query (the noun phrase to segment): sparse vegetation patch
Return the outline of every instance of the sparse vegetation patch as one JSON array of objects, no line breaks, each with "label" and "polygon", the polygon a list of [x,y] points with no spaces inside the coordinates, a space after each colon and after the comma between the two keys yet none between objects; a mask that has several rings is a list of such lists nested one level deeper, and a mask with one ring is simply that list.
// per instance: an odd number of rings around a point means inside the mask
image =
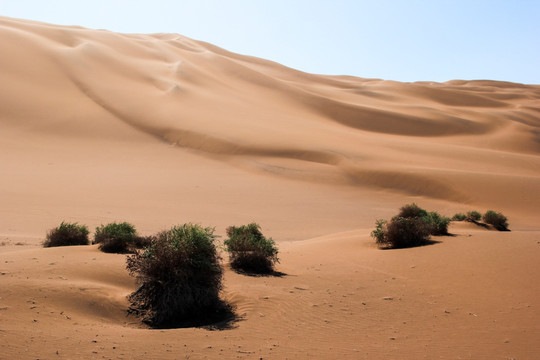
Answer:
[{"label": "sparse vegetation patch", "polygon": [[380,219],[376,221],[376,228],[370,235],[375,239],[377,244],[384,247],[399,248],[418,246],[425,244],[429,241],[429,235],[447,235],[450,218],[441,215],[436,212],[429,212],[414,203],[402,207],[397,215],[392,218],[390,222]]},{"label": "sparse vegetation patch", "polygon": [[278,250],[274,242],[271,238],[267,238],[262,234],[260,226],[254,222],[247,225],[228,227],[226,231],[229,238],[225,240],[224,244],[230,255],[231,267],[239,271],[264,274],[265,273],[270,273],[274,271],[274,264],[279,261],[278,256]]},{"label": "sparse vegetation patch", "polygon": [[467,215],[466,215],[462,213],[457,213],[452,217],[452,221],[465,221],[467,219]]},{"label": "sparse vegetation patch", "polygon": [[110,223],[106,225],[102,225],[96,228],[94,236],[94,244],[99,244],[99,249],[104,252],[111,253],[124,253],[136,245],[137,235],[135,227],[131,224],[126,222],[120,223]]},{"label": "sparse vegetation patch", "polygon": [[133,255],[127,257],[127,268],[130,274],[135,277],[140,285],[138,289],[129,296],[131,304],[129,312],[136,315],[146,323],[154,327],[175,327],[204,325],[217,321],[230,312],[230,307],[218,297],[222,288],[222,269],[214,242],[213,229],[191,224],[185,224],[162,232],[155,236],[148,247],[143,251],[138,251]]},{"label": "sparse vegetation patch", "polygon": [[46,236],[46,240],[42,243],[44,247],[70,246],[77,245],[89,245],[89,240],[88,236],[89,232],[88,229],[85,225],[80,225],[77,223],[69,223],[63,221],[59,226],[49,231]]},{"label": "sparse vegetation patch", "polygon": [[477,222],[481,220],[482,214],[477,211],[471,211],[467,212],[466,220],[470,222]]},{"label": "sparse vegetation patch", "polygon": [[483,216],[482,219],[486,224],[490,224],[491,225],[496,229],[500,231],[507,231],[508,227],[507,218],[501,213],[496,212],[492,210],[488,210]]}]

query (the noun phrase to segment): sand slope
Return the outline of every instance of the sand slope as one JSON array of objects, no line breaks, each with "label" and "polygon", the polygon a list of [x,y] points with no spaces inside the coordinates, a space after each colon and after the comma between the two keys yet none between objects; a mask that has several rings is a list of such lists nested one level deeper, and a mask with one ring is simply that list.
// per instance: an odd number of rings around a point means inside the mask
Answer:
[{"label": "sand slope", "polygon": [[[466,81],[402,83],[375,79],[307,74],[266,60],[231,53],[207,43],[172,34],[123,34],[0,17],[0,200],[0,341],[4,358],[215,358],[219,352],[227,358],[397,358],[536,358],[540,351],[535,341],[540,337],[538,266],[540,232],[540,86],[490,81]],[[210,332],[203,329],[155,331],[140,328],[135,319],[125,318],[126,298],[136,285],[124,269],[125,256],[101,254],[95,247],[40,249],[45,233],[64,219],[94,226],[112,221],[132,221],[143,234],[150,234],[169,226],[190,221],[214,226],[220,235],[228,225],[257,221],[281,245],[283,278],[254,279],[227,272],[225,295],[244,317],[232,330]],[[432,247],[385,252],[372,247],[369,234],[376,218],[391,217],[401,205],[413,201],[451,216],[456,211],[496,209],[508,215],[513,232],[501,233],[458,225],[452,229],[459,236],[442,238]]]}]

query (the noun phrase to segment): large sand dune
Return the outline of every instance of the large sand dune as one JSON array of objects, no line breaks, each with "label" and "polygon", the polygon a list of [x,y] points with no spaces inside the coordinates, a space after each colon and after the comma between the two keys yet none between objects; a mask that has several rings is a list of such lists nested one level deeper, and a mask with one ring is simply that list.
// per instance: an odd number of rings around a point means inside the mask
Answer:
[{"label": "large sand dune", "polygon": [[[213,45],[174,34],[124,34],[0,17],[0,271],[0,358],[217,358],[427,358],[506,358],[531,359],[540,357],[539,281],[540,264],[540,86],[483,80],[405,83],[375,79],[307,74],[269,61],[228,52]],[[203,329],[149,330],[125,315],[126,297],[136,286],[125,270],[125,256],[101,254],[94,246],[46,249],[39,246],[47,231],[65,219],[94,226],[113,221],[130,221],[145,235],[176,224],[194,222],[214,226],[222,236],[226,226],[256,221],[280,244],[282,278],[250,278],[226,271],[224,297],[234,303],[241,318],[232,330],[210,331]],[[496,209],[509,217],[511,232],[500,233],[458,223],[450,231],[458,236],[440,238],[436,245],[413,249],[382,251],[375,248],[369,235],[376,219],[393,216],[399,206],[413,201],[448,215],[459,211]]]}]

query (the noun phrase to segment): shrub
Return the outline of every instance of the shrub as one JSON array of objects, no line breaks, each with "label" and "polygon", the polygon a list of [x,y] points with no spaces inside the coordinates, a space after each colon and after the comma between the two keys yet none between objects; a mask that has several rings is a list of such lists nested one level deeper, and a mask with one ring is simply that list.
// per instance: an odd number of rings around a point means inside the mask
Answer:
[{"label": "shrub", "polygon": [[111,253],[124,253],[134,246],[137,236],[135,228],[133,225],[126,222],[121,223],[110,223],[96,228],[94,238],[94,244],[99,244],[99,249],[104,252]]},{"label": "shrub", "polygon": [[452,221],[463,221],[467,219],[467,216],[465,214],[461,213],[457,213],[452,217]]},{"label": "shrub", "polygon": [[508,230],[508,226],[507,219],[502,213],[498,213],[492,210],[489,210],[484,214],[482,219],[486,223],[494,226],[497,230],[502,231]]},{"label": "shrub", "polygon": [[447,217],[442,216],[436,212],[428,212],[424,209],[420,208],[417,204],[413,203],[412,204],[406,205],[401,208],[399,214],[394,218],[419,219],[425,222],[427,229],[431,235],[448,235],[448,226],[450,221],[451,220]]},{"label": "shrub", "polygon": [[134,248],[139,249],[144,249],[151,245],[152,241],[156,238],[153,236],[136,236],[134,239],[133,246]]},{"label": "shrub", "polygon": [[450,218],[440,215],[436,212],[430,212],[425,216],[420,219],[425,220],[429,233],[432,235],[448,235],[448,226],[450,222]]},{"label": "shrub", "polygon": [[429,230],[425,221],[420,218],[407,218],[396,216],[388,224],[383,220],[378,220],[376,229],[371,235],[376,238],[376,240],[379,245],[394,248],[401,248],[417,246],[425,244],[429,239]]},{"label": "shrub", "polygon": [[237,270],[255,273],[269,273],[273,272],[273,267],[275,263],[280,261],[277,256],[278,252],[274,242],[271,238],[265,238],[262,233],[259,225],[255,223],[251,223],[237,227],[233,226],[227,228],[226,231],[229,237],[224,243],[230,255],[231,267]]},{"label": "shrub", "polygon": [[476,222],[480,220],[482,216],[481,213],[480,213],[476,211],[470,211],[466,213],[468,214],[467,215],[466,220],[472,222]]},{"label": "shrub", "polygon": [[371,237],[373,237],[378,245],[388,245],[386,239],[386,234],[387,232],[386,227],[388,222],[386,220],[382,219],[377,219],[376,222],[376,228],[371,233]]},{"label": "shrub", "polygon": [[424,217],[428,215],[427,211],[419,207],[416,203],[411,203],[413,204],[406,205],[401,208],[399,214],[395,217],[410,218],[419,218]]},{"label": "shrub", "polygon": [[63,221],[60,226],[50,230],[47,234],[46,239],[43,243],[44,247],[70,246],[77,245],[89,245],[89,240],[88,235],[89,233],[88,228],[84,225],[80,225],[76,223],[67,223]]},{"label": "shrub", "polygon": [[375,239],[378,245],[387,247],[398,248],[417,246],[425,244],[429,241],[429,235],[447,235],[450,218],[441,215],[436,212],[428,212],[414,203],[400,207],[400,213],[392,218],[390,222],[382,219],[376,220],[376,228],[371,232],[371,236]]},{"label": "shrub", "polygon": [[184,224],[158,234],[153,238],[150,245],[144,250],[127,257],[127,268],[131,276],[135,276],[140,287],[128,297],[131,304],[129,312],[140,316],[145,323],[155,327],[162,327],[203,325],[214,321],[228,311],[229,307],[218,297],[222,287],[222,269],[214,242],[213,229],[191,224]]}]

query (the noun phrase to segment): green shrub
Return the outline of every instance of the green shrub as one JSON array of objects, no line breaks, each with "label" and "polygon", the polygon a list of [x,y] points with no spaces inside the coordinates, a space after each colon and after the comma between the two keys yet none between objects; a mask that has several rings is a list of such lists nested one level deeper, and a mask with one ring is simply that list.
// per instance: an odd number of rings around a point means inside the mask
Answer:
[{"label": "green shrub", "polygon": [[99,244],[99,249],[104,252],[111,253],[124,253],[134,246],[137,236],[135,228],[133,225],[126,222],[121,223],[110,223],[106,225],[102,225],[96,228],[94,238],[94,244]]},{"label": "green shrub", "polygon": [[45,247],[70,246],[75,245],[89,245],[89,240],[88,235],[89,233],[88,228],[84,225],[80,225],[76,223],[70,223],[62,222],[59,227],[50,230],[47,234],[46,239],[43,243],[44,248]]},{"label": "green shrub", "polygon": [[419,218],[424,217],[428,215],[427,211],[419,207],[416,203],[411,203],[413,204],[406,205],[401,208],[399,214],[395,217],[410,218]]},{"label": "green shrub", "polygon": [[417,204],[413,203],[400,208],[399,214],[393,217],[390,222],[380,219],[376,221],[376,228],[371,232],[371,236],[375,239],[377,244],[384,247],[399,248],[417,246],[425,244],[429,241],[429,235],[447,235],[450,218],[441,215],[436,212],[429,212],[424,209],[420,208]]},{"label": "green shrub", "polygon": [[497,230],[502,231],[508,230],[508,226],[507,219],[502,213],[498,213],[492,210],[488,210],[483,216],[483,221],[487,224],[493,225]]},{"label": "green shrub", "polygon": [[251,223],[237,227],[233,226],[227,228],[226,231],[229,238],[225,240],[224,244],[230,256],[231,267],[237,270],[254,273],[269,273],[273,272],[274,264],[280,260],[277,258],[278,250],[274,242],[271,238],[265,238],[262,233],[259,225],[255,223]]},{"label": "green shrub", "polygon": [[425,221],[430,234],[433,235],[448,235],[448,226],[450,222],[450,218],[440,215],[436,212],[430,212],[425,216],[420,219]]},{"label": "green shrub", "polygon": [[144,322],[154,327],[166,327],[203,325],[208,324],[228,313],[230,307],[219,298],[219,294],[222,288],[222,269],[219,256],[214,243],[213,229],[191,224],[184,224],[158,234],[153,238],[150,245],[143,251],[138,251],[133,255],[127,257],[127,268],[131,276],[135,276],[140,287],[128,297],[131,304],[129,312],[140,316]]},{"label": "green shrub", "polygon": [[376,229],[371,232],[371,236],[375,239],[377,244],[382,246],[387,245],[386,236],[387,231],[386,228],[388,222],[386,220],[382,219],[377,219],[376,222]]},{"label": "green shrub", "polygon": [[452,221],[463,221],[467,219],[467,216],[465,214],[461,213],[457,213],[452,217]]},{"label": "green shrub", "polygon": [[467,215],[466,220],[470,222],[475,222],[480,221],[480,220],[482,217],[481,213],[480,213],[477,211],[470,211],[466,213],[468,214]]},{"label": "green shrub", "polygon": [[383,220],[377,220],[377,228],[372,233],[372,235],[380,246],[384,246],[394,248],[403,248],[424,245],[429,241],[429,230],[425,221],[420,218],[406,218],[397,216],[387,223]]},{"label": "green shrub", "polygon": [[427,229],[431,235],[448,235],[448,226],[450,221],[451,220],[447,217],[442,216],[436,212],[429,212],[422,208],[420,208],[417,204],[413,203],[412,204],[406,205],[401,208],[399,214],[395,218],[419,219],[425,222]]}]

